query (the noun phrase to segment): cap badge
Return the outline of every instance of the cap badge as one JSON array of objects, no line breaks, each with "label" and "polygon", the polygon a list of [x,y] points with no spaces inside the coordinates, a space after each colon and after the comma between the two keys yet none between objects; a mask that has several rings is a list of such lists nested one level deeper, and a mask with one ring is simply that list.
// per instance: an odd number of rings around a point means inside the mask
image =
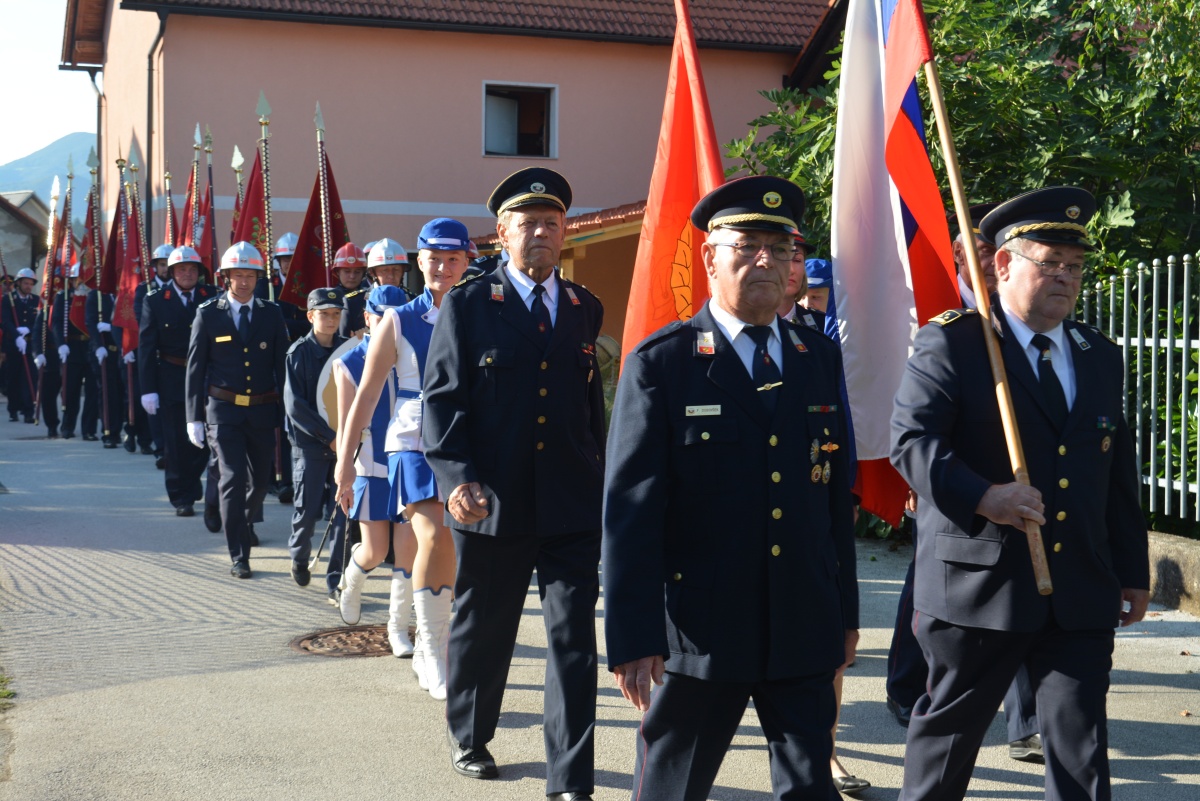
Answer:
[{"label": "cap badge", "polygon": [[781,195],[776,192],[772,191],[766,193],[763,197],[763,203],[767,208],[774,209],[779,207],[782,203]]},{"label": "cap badge", "polygon": [[335,291],[329,291],[326,296],[330,299],[336,299],[337,295]]},{"label": "cap badge", "polygon": [[1080,216],[1081,212],[1080,207],[1076,205],[1068,206],[1065,212],[1066,216],[1072,220],[1076,219]]},{"label": "cap badge", "polygon": [[535,182],[530,185],[530,191],[537,193],[543,193],[546,191],[546,187],[543,183],[539,182]]}]

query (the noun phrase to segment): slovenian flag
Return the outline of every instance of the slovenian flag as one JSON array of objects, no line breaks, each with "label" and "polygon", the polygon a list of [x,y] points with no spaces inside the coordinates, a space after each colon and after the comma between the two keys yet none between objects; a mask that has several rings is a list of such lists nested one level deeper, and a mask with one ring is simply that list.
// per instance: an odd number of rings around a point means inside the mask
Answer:
[{"label": "slovenian flag", "polygon": [[918,326],[945,309],[959,307],[950,237],[943,202],[929,158],[915,75],[933,57],[920,0],[849,0],[839,93],[832,203],[832,239],[833,285],[830,310],[842,343],[847,391],[854,424],[858,465],[856,488],[865,509],[898,525],[908,487],[888,462],[891,408]]}]

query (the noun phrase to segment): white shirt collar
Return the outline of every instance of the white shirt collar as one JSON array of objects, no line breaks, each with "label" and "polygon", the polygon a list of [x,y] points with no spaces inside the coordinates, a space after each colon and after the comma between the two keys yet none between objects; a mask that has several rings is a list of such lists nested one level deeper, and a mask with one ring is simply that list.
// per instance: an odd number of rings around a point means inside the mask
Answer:
[{"label": "white shirt collar", "polygon": [[[511,261],[504,264],[504,269],[523,300],[528,306],[530,297],[533,293],[535,282],[525,273],[517,269]],[[556,304],[558,289],[556,278],[557,267],[551,271],[548,278],[540,283],[545,289],[546,300],[550,304]]]},{"label": "white shirt collar", "polygon": [[227,291],[226,297],[230,307],[231,314],[236,325],[240,313],[240,309],[244,306],[249,307],[251,310],[249,314],[252,318],[253,312],[254,298],[251,298],[248,302],[244,303],[237,301],[231,293]]},{"label": "white shirt collar", "polygon": [[[753,325],[742,321],[729,312],[722,308],[715,297],[710,300],[709,307],[710,312],[729,341],[733,343],[736,337],[746,328]],[[769,326],[774,340],[781,341],[778,326],[778,315],[775,315]]]},{"label": "white shirt collar", "polygon": [[[1027,350],[1036,333],[1009,308],[1002,297],[1000,302],[1008,324],[1008,328],[1017,339],[1023,350]],[[1065,330],[1061,321],[1056,327],[1046,332],[1042,332],[1061,353],[1066,354]]]},{"label": "white shirt collar", "polygon": [[963,276],[960,273],[957,277],[958,284],[962,301],[965,307],[974,309],[978,309],[978,304],[974,293],[969,283],[964,280]]}]

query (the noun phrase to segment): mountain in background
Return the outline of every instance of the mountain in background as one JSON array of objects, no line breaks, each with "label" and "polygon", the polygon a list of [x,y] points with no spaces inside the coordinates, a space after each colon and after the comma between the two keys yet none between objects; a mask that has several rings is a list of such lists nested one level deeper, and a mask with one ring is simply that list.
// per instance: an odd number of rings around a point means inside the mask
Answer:
[{"label": "mountain in background", "polygon": [[86,163],[90,150],[95,144],[95,133],[79,132],[67,135],[33,153],[0,166],[0,191],[7,192],[33,189],[44,204],[49,205],[51,187],[54,177],[58,176],[65,192],[68,155],[73,158],[74,175],[73,192],[73,217],[82,218],[86,210],[86,194],[91,188],[91,177]]}]

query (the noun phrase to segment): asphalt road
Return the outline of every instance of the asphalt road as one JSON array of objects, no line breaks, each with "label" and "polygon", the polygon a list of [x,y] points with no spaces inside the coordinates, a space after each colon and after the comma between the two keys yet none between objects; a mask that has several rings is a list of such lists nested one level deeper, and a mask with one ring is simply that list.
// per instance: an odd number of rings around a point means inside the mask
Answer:
[{"label": "asphalt road", "polygon": [[[269,498],[250,581],[232,580],[223,536],[208,533],[200,518],[175,518],[151,457],[101,449],[97,442],[36,440],[33,426],[0,422],[0,667],[16,697],[0,717],[0,801],[175,800],[414,799],[538,799],[544,797],[541,710],[545,639],[535,587],[531,587],[494,751],[502,777],[489,783],[460,778],[448,767],[443,706],[420,690],[408,662],[390,658],[333,658],[299,654],[288,646],[297,635],[342,625],[335,610],[325,603],[318,575],[307,589],[293,585],[285,549],[290,509]],[[1153,606],[1148,620],[1118,634],[1109,711],[1114,797],[1133,801],[1195,801],[1200,792],[1200,620]],[[875,786],[858,797],[872,801],[890,801],[899,795],[905,735],[883,705],[886,656],[899,589],[911,552],[860,541],[859,564],[864,627],[857,664],[847,674],[838,749],[846,767]],[[597,714],[597,800],[629,798],[637,717],[602,669]],[[1041,767],[1008,759],[1002,716],[996,715],[981,753],[969,797],[1002,801],[1043,798]],[[751,709],[722,767],[711,798],[720,801],[770,799],[766,748]],[[379,569],[367,583],[363,621],[386,622],[387,574]]]}]

